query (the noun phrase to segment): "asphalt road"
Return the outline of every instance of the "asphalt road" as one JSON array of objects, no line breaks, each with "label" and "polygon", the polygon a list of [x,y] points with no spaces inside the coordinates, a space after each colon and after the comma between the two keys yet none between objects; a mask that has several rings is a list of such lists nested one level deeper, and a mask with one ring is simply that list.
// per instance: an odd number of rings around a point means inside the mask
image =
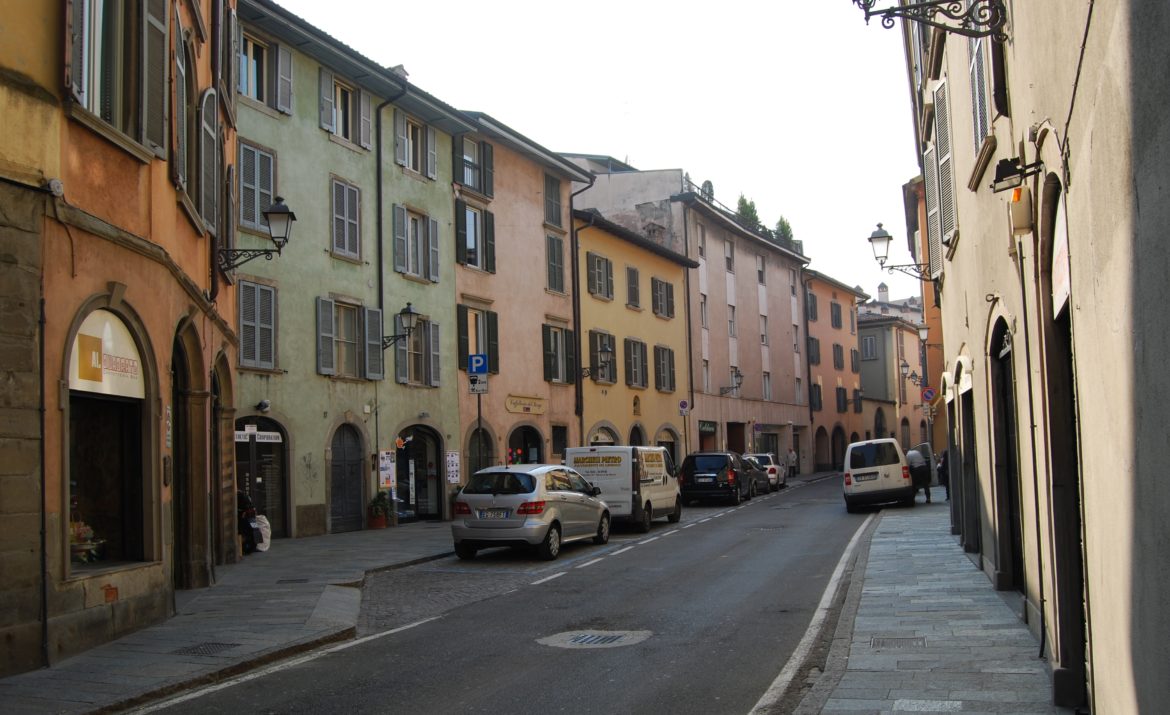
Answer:
[{"label": "asphalt road", "polygon": [[570,545],[556,562],[543,562],[524,552],[488,550],[469,563],[452,558],[371,576],[365,588],[359,638],[343,648],[299,658],[221,685],[191,693],[165,712],[234,713],[400,712],[405,713],[748,713],[770,687],[801,640],[842,553],[866,517],[846,514],[836,479],[794,487],[732,507],[717,505],[688,507],[679,525],[658,521],[646,536],[616,527],[608,546]]}]

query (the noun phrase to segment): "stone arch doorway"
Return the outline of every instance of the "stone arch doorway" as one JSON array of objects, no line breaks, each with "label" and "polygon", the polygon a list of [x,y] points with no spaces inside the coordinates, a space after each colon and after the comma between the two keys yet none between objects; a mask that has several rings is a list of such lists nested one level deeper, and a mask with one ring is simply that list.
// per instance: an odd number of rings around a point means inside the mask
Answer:
[{"label": "stone arch doorway", "polygon": [[494,441],[487,429],[481,427],[473,430],[469,438],[467,451],[468,459],[468,475],[495,464]]},{"label": "stone arch doorway", "polygon": [[815,433],[814,440],[814,469],[817,471],[824,471],[831,468],[831,445],[829,433],[824,427],[818,427]]},{"label": "stone arch doorway", "polygon": [[1023,520],[1021,512],[1018,458],[1016,401],[1012,335],[1002,318],[993,327],[989,355],[993,424],[992,442],[997,501],[995,509],[998,532],[995,581],[997,589],[1024,592]]},{"label": "stone arch doorway", "polygon": [[620,443],[620,438],[616,432],[611,428],[607,426],[597,426],[590,440],[590,444],[597,445],[615,445]]},{"label": "stone arch doorway", "polygon": [[891,436],[888,432],[886,418],[883,408],[878,407],[875,413],[874,420],[874,439],[879,439]]},{"label": "stone arch doorway", "polygon": [[509,464],[538,463],[543,462],[543,441],[539,431],[532,426],[524,425],[514,429],[509,438]]},{"label": "stone arch doorway", "polygon": [[638,425],[634,425],[631,429],[628,444],[632,446],[645,446],[646,439],[642,428]]},{"label": "stone arch doorway", "polygon": [[273,538],[284,538],[290,536],[289,511],[289,483],[287,449],[287,430],[277,421],[263,416],[248,416],[236,420],[235,462],[238,488],[250,497],[259,514],[265,515],[271,526]]},{"label": "stone arch doorway", "polygon": [[840,471],[843,469],[844,459],[844,455],[846,447],[846,442],[844,429],[839,425],[834,427],[831,439],[831,461],[833,470]]},{"label": "stone arch doorway", "polygon": [[173,544],[173,583],[177,589],[203,588],[212,583],[211,526],[207,455],[208,438],[207,423],[210,395],[207,388],[201,354],[200,339],[190,322],[183,322],[173,338],[171,362],[171,444]]},{"label": "stone arch doorway", "polygon": [[360,530],[363,526],[363,498],[364,450],[361,436],[357,429],[350,425],[344,423],[335,432],[331,441],[330,480],[329,502],[330,506],[330,533],[337,533]]},{"label": "stone arch doorway", "polygon": [[400,520],[441,520],[443,516],[443,490],[445,466],[440,438],[434,430],[422,425],[414,425],[402,431],[396,441],[397,453],[396,467],[400,505]]}]

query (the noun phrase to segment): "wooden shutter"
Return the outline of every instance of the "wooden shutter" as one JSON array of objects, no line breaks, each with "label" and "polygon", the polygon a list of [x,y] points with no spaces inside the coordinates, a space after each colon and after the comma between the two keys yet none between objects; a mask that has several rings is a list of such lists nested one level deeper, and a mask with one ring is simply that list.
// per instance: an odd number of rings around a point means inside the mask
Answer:
[{"label": "wooden shutter", "polygon": [[143,74],[142,99],[143,115],[141,141],[158,156],[165,159],[167,154],[167,130],[168,84],[170,72],[168,27],[169,17],[167,0],[146,0],[143,27]]},{"label": "wooden shutter", "polygon": [[214,233],[217,219],[216,210],[218,195],[218,184],[217,180],[218,168],[217,116],[218,112],[215,89],[207,89],[204,94],[201,104],[200,165],[199,188],[200,204],[200,214],[209,230]]},{"label": "wooden shutter", "polygon": [[940,224],[940,238],[944,244],[949,244],[956,226],[952,154],[949,119],[947,84],[943,82],[935,89],[936,125],[935,129],[938,172]]},{"label": "wooden shutter", "polygon": [[346,186],[341,182],[333,179],[332,184],[332,245],[335,252],[344,253],[346,249]]},{"label": "wooden shutter", "polygon": [[[627,304],[636,307],[640,306],[639,275],[637,268],[627,266]],[[653,279],[652,281],[652,289],[653,287]]]},{"label": "wooden shutter", "polygon": [[257,209],[258,204],[257,195],[259,189],[258,184],[258,153],[256,149],[240,141],[239,150],[241,208],[240,221],[245,225],[254,227],[259,225],[260,215]]},{"label": "wooden shutter", "polygon": [[[405,384],[409,382],[409,358],[407,342],[410,338],[404,338],[397,341],[395,345],[395,364],[396,382],[400,384]],[[405,335],[405,326],[403,322],[402,317],[396,314],[395,317],[395,335]],[[423,329],[421,325],[414,328],[417,330]]]},{"label": "wooden shutter", "polygon": [[334,336],[335,332],[334,319],[334,302],[326,298],[316,297],[317,326],[317,373],[324,375],[332,375],[336,374],[334,348]]},{"label": "wooden shutter", "polygon": [[656,345],[654,348],[655,378],[655,388],[659,390],[663,389],[665,375],[664,364],[663,349]]},{"label": "wooden shutter", "polygon": [[547,324],[542,324],[543,369],[543,377],[545,381],[551,381],[555,372],[556,356],[553,345],[552,331],[553,327]]},{"label": "wooden shutter", "polygon": [[599,373],[600,369],[600,335],[597,331],[591,330],[588,332],[590,377],[594,382],[598,382],[601,377]]},{"label": "wooden shutter", "polygon": [[597,266],[597,256],[591,252],[587,252],[586,258],[587,270],[587,290],[592,296],[598,293]]},{"label": "wooden shutter", "polygon": [[486,142],[481,142],[480,161],[481,159],[481,176],[482,192],[489,197],[493,196],[494,177],[493,162],[493,149],[492,145]]},{"label": "wooden shutter", "polygon": [[257,366],[258,339],[258,285],[242,281],[238,284],[239,290],[240,352],[240,362],[242,366],[253,367]]},{"label": "wooden shutter", "polygon": [[320,127],[330,132],[335,132],[334,83],[333,74],[322,66],[319,70],[319,117]]},{"label": "wooden shutter", "polygon": [[217,86],[222,77],[223,65],[223,57],[225,49],[224,36],[225,29],[224,14],[224,6],[225,0],[212,0],[211,70],[213,86]]},{"label": "wooden shutter", "polygon": [[627,338],[623,340],[624,352],[625,374],[625,383],[628,385],[634,385],[634,369],[633,340]]},{"label": "wooden shutter", "polygon": [[669,380],[669,385],[668,389],[672,392],[676,390],[676,378],[674,352],[673,349],[667,349],[668,370]]},{"label": "wooden shutter", "polygon": [[441,350],[440,327],[437,323],[429,322],[427,325],[427,330],[429,341],[429,373],[428,377],[430,386],[437,387],[441,385]]},{"label": "wooden shutter", "polygon": [[465,177],[463,151],[463,135],[452,135],[452,178],[455,183],[464,184]]},{"label": "wooden shutter", "polygon": [[380,380],[384,378],[384,357],[382,345],[382,326],[383,314],[380,309],[372,308],[362,308],[362,320],[364,328],[364,378],[371,380]]},{"label": "wooden shutter", "polygon": [[293,60],[291,51],[285,46],[281,45],[276,47],[276,109],[285,114],[293,114]]},{"label": "wooden shutter", "polygon": [[69,0],[70,6],[67,15],[70,19],[66,41],[67,49],[65,66],[66,70],[66,84],[76,101],[83,106],[87,106],[87,92],[86,75],[88,68],[88,37],[86,33],[86,26],[89,4],[86,0]]},{"label": "wooden shutter", "polygon": [[360,192],[356,186],[345,185],[346,209],[346,250],[348,254],[356,258],[360,256]]},{"label": "wooden shutter", "polygon": [[271,369],[275,368],[275,289],[269,286],[253,285],[256,289],[257,303],[256,319],[257,333],[257,344],[256,361],[258,367]]},{"label": "wooden shutter", "polygon": [[359,95],[360,123],[359,128],[359,144],[364,148],[368,149],[372,148],[372,119],[371,98],[369,94],[360,90]]},{"label": "wooden shutter", "polygon": [[484,210],[481,214],[483,218],[483,236],[482,247],[484,259],[484,269],[491,273],[496,273],[496,267],[494,227],[494,213]]},{"label": "wooden shutter", "polygon": [[407,118],[404,112],[396,108],[394,112],[395,140],[395,163],[405,166],[407,162],[407,146],[408,142],[407,131]]},{"label": "wooden shutter", "polygon": [[604,267],[605,295],[608,298],[612,299],[614,295],[613,284],[613,269],[612,262],[608,259],[603,259]]},{"label": "wooden shutter", "polygon": [[984,140],[990,133],[990,119],[989,115],[985,55],[986,40],[981,38],[970,38],[969,43],[970,65],[970,82],[973,117],[974,145],[976,152],[980,151]]},{"label": "wooden shutter", "polygon": [[576,382],[576,362],[575,331],[568,329],[564,329],[564,340],[565,362],[566,369],[565,374],[565,382]]},{"label": "wooden shutter", "polygon": [[458,303],[457,308],[457,344],[458,358],[457,369],[466,371],[470,352],[469,328],[468,324],[469,316],[468,308],[464,305]]},{"label": "wooden shutter", "polygon": [[644,387],[648,384],[647,378],[648,368],[648,358],[645,343],[638,342],[640,348],[639,352],[640,376],[639,386]]},{"label": "wooden shutter", "polygon": [[669,318],[673,318],[675,314],[673,287],[673,283],[663,283],[665,295],[665,315]]},{"label": "wooden shutter", "polygon": [[458,263],[462,265],[467,265],[467,206],[465,202],[457,199],[455,208],[456,240],[456,258]]},{"label": "wooden shutter", "polygon": [[932,278],[937,278],[941,270],[942,264],[942,248],[940,228],[939,203],[937,180],[938,175],[936,157],[936,149],[932,143],[923,154],[923,164],[925,168],[925,195],[927,222],[927,237],[929,273]]},{"label": "wooden shutter", "polygon": [[425,172],[427,177],[431,179],[435,179],[437,170],[437,137],[435,129],[427,125],[425,134],[426,138],[426,163]]},{"label": "wooden shutter", "polygon": [[427,233],[428,253],[429,257],[428,264],[428,279],[435,283],[439,282],[440,240],[438,221],[433,218],[428,218],[427,224],[428,226]]},{"label": "wooden shutter", "polygon": [[238,60],[242,46],[242,41],[237,13],[235,9],[227,7],[226,11],[228,20],[227,33],[225,40],[225,50],[224,65],[226,74],[225,81],[229,99],[227,103],[230,109],[234,112],[235,108],[235,97],[238,92],[232,91],[238,87],[240,74]]},{"label": "wooden shutter", "polygon": [[186,48],[181,24],[176,13],[175,81],[174,86],[174,108],[172,119],[175,146],[171,161],[172,178],[176,186],[183,191],[187,191],[188,179],[187,153],[189,140],[188,131],[188,85],[186,59]]},{"label": "wooden shutter", "polygon": [[405,273],[408,267],[407,242],[407,217],[405,207],[394,203],[392,207],[394,246],[394,267],[396,272]]},{"label": "wooden shutter", "polygon": [[486,317],[488,340],[489,372],[495,374],[500,373],[498,338],[498,314],[491,311],[485,313]]}]

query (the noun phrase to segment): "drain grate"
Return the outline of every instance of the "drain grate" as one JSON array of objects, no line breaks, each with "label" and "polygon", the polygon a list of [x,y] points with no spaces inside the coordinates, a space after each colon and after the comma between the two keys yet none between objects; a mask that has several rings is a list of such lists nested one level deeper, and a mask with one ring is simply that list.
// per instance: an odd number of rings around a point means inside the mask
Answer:
[{"label": "drain grate", "polygon": [[570,639],[570,643],[574,645],[604,645],[616,643],[624,638],[625,634],[617,635],[580,634]]},{"label": "drain grate", "polygon": [[633,645],[643,642],[653,634],[649,631],[616,631],[590,630],[565,632],[536,640],[540,644],[553,647],[572,649],[609,648]]},{"label": "drain grate", "polygon": [[926,641],[925,637],[875,637],[871,637],[871,646],[875,648],[926,648]]},{"label": "drain grate", "polygon": [[199,644],[182,648],[171,652],[172,655],[193,655],[210,656],[242,645],[238,643],[203,642]]}]

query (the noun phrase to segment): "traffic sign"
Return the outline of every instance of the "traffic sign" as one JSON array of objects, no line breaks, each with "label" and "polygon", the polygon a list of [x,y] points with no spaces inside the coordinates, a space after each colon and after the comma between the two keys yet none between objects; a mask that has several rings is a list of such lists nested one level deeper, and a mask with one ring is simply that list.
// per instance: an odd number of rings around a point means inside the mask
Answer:
[{"label": "traffic sign", "polygon": [[682,416],[686,416],[689,410],[689,402],[684,399],[679,401],[679,414]]},{"label": "traffic sign", "polygon": [[486,375],[488,372],[488,354],[478,353],[476,354],[469,354],[468,359],[468,373],[472,375]]},{"label": "traffic sign", "polygon": [[488,391],[488,380],[487,375],[479,375],[473,374],[469,376],[469,394],[486,394]]},{"label": "traffic sign", "polygon": [[936,394],[936,390],[932,387],[927,386],[922,389],[921,394],[922,400],[929,403],[935,398]]}]

